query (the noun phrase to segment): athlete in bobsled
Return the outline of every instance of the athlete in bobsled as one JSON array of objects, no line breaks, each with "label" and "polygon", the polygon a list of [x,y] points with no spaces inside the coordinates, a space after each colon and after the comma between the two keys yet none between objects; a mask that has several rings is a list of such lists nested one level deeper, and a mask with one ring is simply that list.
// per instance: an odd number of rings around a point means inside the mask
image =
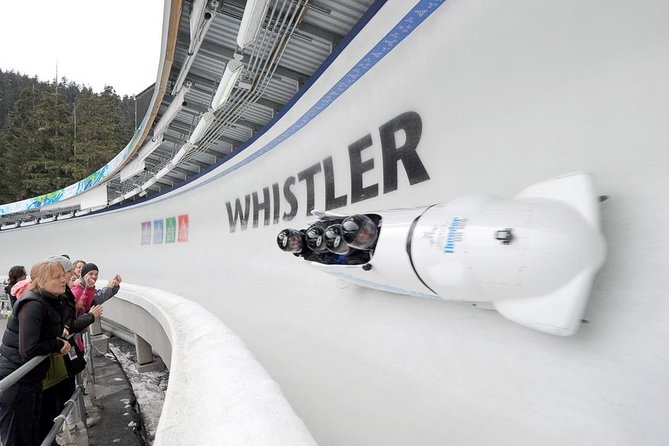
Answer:
[{"label": "athlete in bobsled", "polygon": [[[292,242],[285,242],[287,235],[279,234],[279,246],[305,258],[324,271],[361,286],[407,295],[470,302],[480,307],[494,309],[510,320],[540,331],[562,336],[574,334],[580,325],[595,275],[605,260],[605,245],[600,226],[599,198],[589,174],[578,173],[553,179],[527,187],[512,199],[483,196],[464,197],[426,207],[380,211],[373,214],[356,215],[337,221],[312,225]],[[351,257],[354,253],[356,261],[331,261],[331,256]],[[334,244],[339,233],[346,246]],[[338,255],[334,245],[342,249]],[[316,212],[320,216],[329,214]]]},{"label": "athlete in bobsled", "polygon": [[340,217],[324,216],[312,224],[306,229],[284,229],[277,235],[277,243],[280,249],[293,254],[306,260],[326,265],[359,265],[366,264],[371,258],[379,233],[380,216],[355,215],[347,218]]}]

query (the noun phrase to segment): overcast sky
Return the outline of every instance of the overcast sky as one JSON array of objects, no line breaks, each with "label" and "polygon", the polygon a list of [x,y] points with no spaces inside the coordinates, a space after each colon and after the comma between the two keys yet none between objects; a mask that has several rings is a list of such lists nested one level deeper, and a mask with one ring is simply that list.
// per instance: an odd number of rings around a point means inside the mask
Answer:
[{"label": "overcast sky", "polygon": [[40,80],[46,81],[55,79],[57,65],[59,79],[63,77],[91,87],[98,93],[106,85],[112,85],[120,95],[132,95],[140,92],[156,81],[161,41],[164,0],[11,0],[0,2],[0,69],[6,71],[11,69],[30,76],[37,75]]}]

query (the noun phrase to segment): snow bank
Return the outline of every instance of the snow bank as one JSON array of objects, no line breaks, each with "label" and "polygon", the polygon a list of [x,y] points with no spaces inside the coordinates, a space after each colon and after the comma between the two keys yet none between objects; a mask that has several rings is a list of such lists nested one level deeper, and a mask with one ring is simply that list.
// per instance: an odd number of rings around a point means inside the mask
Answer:
[{"label": "snow bank", "polygon": [[285,399],[279,387],[252,355],[237,336],[212,314],[198,304],[165,291],[123,283],[117,298],[142,307],[161,324],[171,343],[171,360],[169,384],[156,434],[154,445],[216,444],[235,445],[284,445],[295,446],[316,444],[309,431]]}]

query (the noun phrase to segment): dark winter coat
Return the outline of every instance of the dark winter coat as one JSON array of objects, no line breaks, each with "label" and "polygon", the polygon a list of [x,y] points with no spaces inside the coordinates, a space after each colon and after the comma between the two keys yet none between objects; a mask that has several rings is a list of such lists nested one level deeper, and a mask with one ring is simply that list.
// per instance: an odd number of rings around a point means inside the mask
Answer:
[{"label": "dark winter coat", "polygon": [[[4,378],[17,369],[33,357],[59,352],[66,341],[56,338],[62,336],[64,325],[64,300],[45,291],[37,291],[29,290],[17,301],[7,325],[0,348],[0,378]],[[45,359],[21,379],[21,382],[40,381],[44,379],[49,367],[49,358]]]},{"label": "dark winter coat", "polygon": [[62,296],[64,300],[64,326],[70,334],[78,333],[82,331],[94,322],[95,318],[92,314],[88,313],[81,314],[78,318],[76,315],[75,297],[70,288],[66,286],[65,294]]},{"label": "dark winter coat", "polygon": [[17,299],[16,298],[16,297],[11,294],[11,288],[12,288],[14,284],[13,283],[9,283],[4,289],[5,293],[8,297],[9,298],[11,307],[13,307]]}]

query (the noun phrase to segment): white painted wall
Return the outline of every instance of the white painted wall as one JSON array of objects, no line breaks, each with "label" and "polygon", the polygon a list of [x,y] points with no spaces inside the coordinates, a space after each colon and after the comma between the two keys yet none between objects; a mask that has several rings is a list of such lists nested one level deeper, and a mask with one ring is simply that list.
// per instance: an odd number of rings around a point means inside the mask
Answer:
[{"label": "white painted wall", "polygon": [[[121,211],[0,233],[0,268],[64,252],[98,263],[103,278],[120,272],[129,282],[172,290],[207,307],[239,335],[273,377],[321,445],[536,445],[665,445],[669,440],[668,323],[669,255],[667,189],[669,185],[669,87],[669,4],[662,1],[448,1],[444,4],[328,108],[288,140],[248,164],[201,187],[177,190],[172,195]],[[363,152],[363,159],[374,159],[374,168],[363,175],[364,186],[380,183],[380,196],[338,209],[344,212],[422,205],[470,194],[493,194],[508,198],[529,184],[572,171],[592,172],[602,192],[612,197],[601,207],[609,257],[596,279],[583,328],[571,338],[555,337],[520,327],[491,312],[451,303],[413,298],[348,286],[279,251],[274,236],[284,226],[304,226],[307,195],[304,180],[292,186],[300,205],[295,220],[230,233],[225,203],[246,195],[279,182],[332,155],[338,196],[351,193],[348,146],[370,133],[374,145]],[[295,122],[405,15],[415,2],[389,1],[297,105],[265,136],[213,174],[238,164]],[[411,186],[400,166],[398,190],[384,195],[379,126],[409,110],[420,114],[423,130],[417,150],[431,179]],[[188,213],[190,242],[140,246],[140,222]],[[324,208],[323,172],[315,176],[315,207]],[[282,197],[281,214],[290,209]]]}]

